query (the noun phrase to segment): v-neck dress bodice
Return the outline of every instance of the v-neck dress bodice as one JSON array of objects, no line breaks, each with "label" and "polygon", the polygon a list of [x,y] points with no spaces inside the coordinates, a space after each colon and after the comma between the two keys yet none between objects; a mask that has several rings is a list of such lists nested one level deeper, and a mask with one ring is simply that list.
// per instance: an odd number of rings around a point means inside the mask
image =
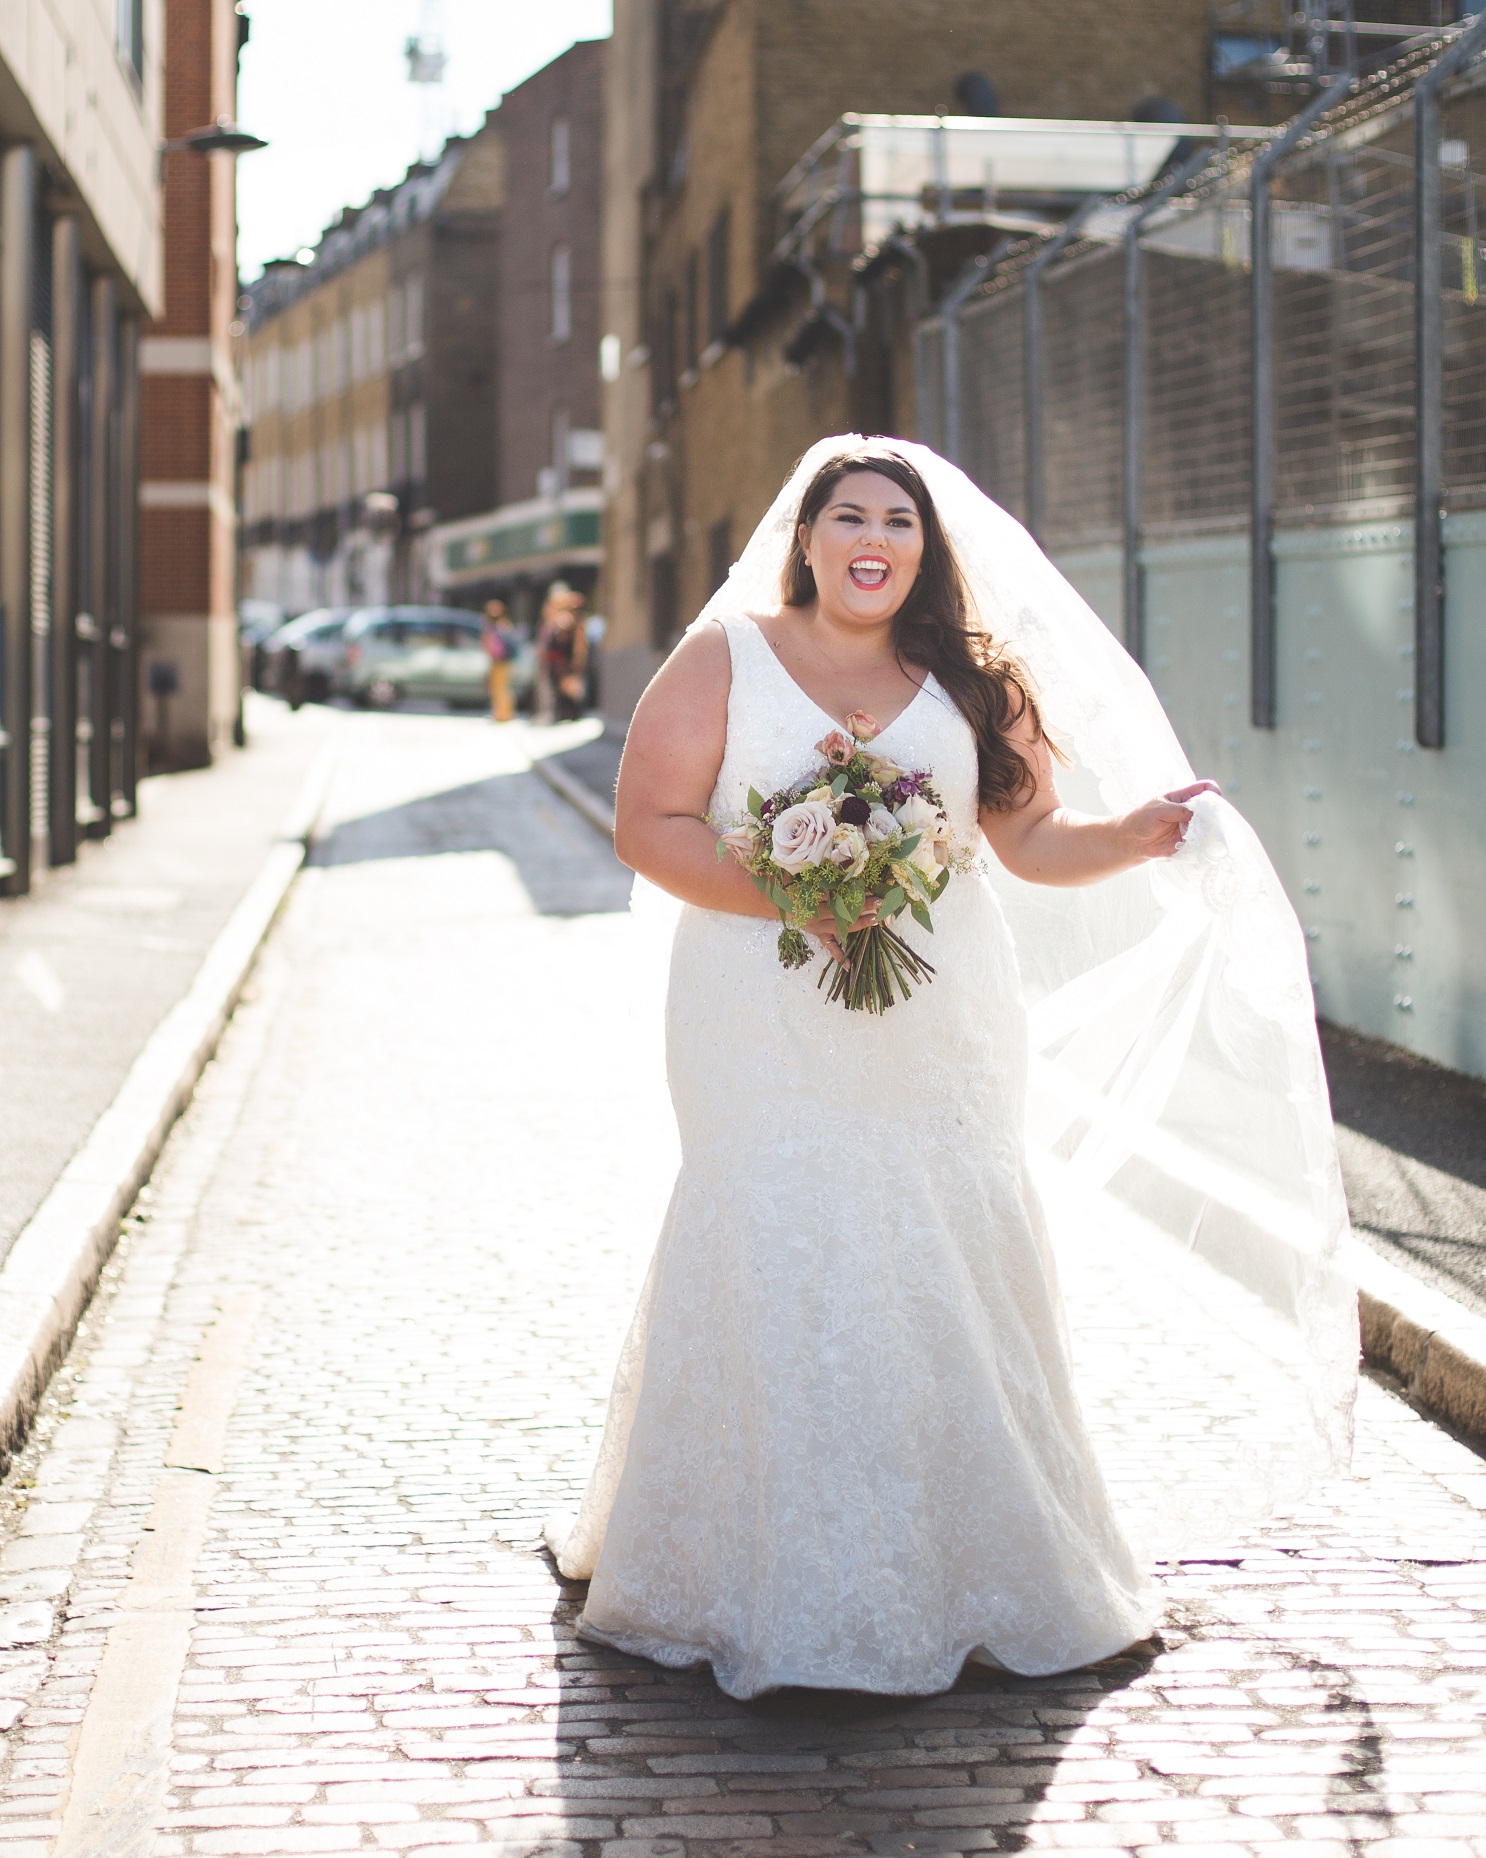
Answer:
[{"label": "v-neck dress bodice", "polygon": [[[743,1698],[784,1684],[920,1694],[947,1688],[974,1654],[1029,1674],[1068,1669],[1112,1653],[1151,1631],[1152,1597],[1115,1520],[1075,1397],[1052,1254],[1025,1157],[1026,1023],[1014,947],[987,876],[956,874],[934,911],[935,931],[903,930],[935,964],[937,977],[882,1017],[846,1012],[817,989],[819,962],[791,972],[777,962],[778,923],[687,907],[676,925],[667,1004],[667,1067],[682,1142],[681,1172],[615,1381],[603,1443],[577,1522],[554,1540],[564,1572],[592,1580],[580,1630],[588,1637],[677,1667],[707,1660],[725,1691]],[[742,818],[749,786],[771,792],[806,773],[832,720],[787,674],[752,618],[724,618],[732,669],[726,746],[711,802],[718,823]],[[931,770],[962,845],[977,835],[975,742],[967,723],[932,677],[877,741],[899,765]]]}]

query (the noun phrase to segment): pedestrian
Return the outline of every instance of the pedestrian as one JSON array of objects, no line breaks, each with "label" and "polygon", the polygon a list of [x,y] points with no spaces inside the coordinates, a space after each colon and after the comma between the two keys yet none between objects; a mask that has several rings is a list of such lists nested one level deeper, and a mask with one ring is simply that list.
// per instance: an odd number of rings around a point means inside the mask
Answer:
[{"label": "pedestrian", "polygon": [[[1155,1555],[1236,1537],[1249,1516],[1289,1507],[1308,1483],[1345,1463],[1357,1354],[1356,1293],[1336,1266],[1347,1222],[1306,967],[1307,951],[1283,891],[1252,830],[1209,782],[1195,779],[1153,689],[1034,541],[957,470],[921,445],[839,437],[802,459],[729,581],[672,654],[642,698],[626,738],[614,848],[623,861],[683,906],[668,913],[653,889],[633,920],[669,950],[665,1062],[681,1137],[681,1171],[618,1372],[599,1457],[580,1514],[548,1527],[561,1573],[590,1581],[578,1635],[675,1668],[707,1662],[730,1695],[747,1698],[781,1685],[914,1696],[950,1689],[968,1660],[1024,1674],[1053,1674],[1110,1657],[1146,1639],[1160,1619],[1148,1568]],[[886,1011],[847,1014],[822,990],[833,964],[870,958],[873,897],[863,887],[846,920],[822,903],[781,938],[769,887],[726,854],[734,843],[773,859],[808,896],[851,898],[849,889],[805,885],[813,866],[866,864],[874,844],[904,846],[881,901],[935,977]],[[1055,1245],[1096,1258],[1150,1313],[1152,1332],[1129,1350],[1122,1424],[1153,1447],[1121,1486],[1100,1460],[1122,1447],[1101,1412],[1091,1433],[1075,1389]],[[1262,1369],[1220,1380],[1228,1337],[1265,1336]],[[836,813],[839,767],[879,791],[867,820]],[[914,860],[932,807],[942,804],[947,862]],[[1225,1423],[1192,1423],[1196,1390],[1222,1384]],[[1121,1347],[1095,1297],[1085,1322],[1095,1352]],[[1061,761],[1096,802],[1095,814],[1062,804]],[[777,805],[815,767],[821,784],[801,802]],[[1212,1344],[1192,1349],[1200,1309]]]},{"label": "pedestrian", "polygon": [[483,643],[489,659],[489,690],[492,722],[509,723],[514,717],[514,704],[511,692],[511,671],[518,644],[515,628],[503,602],[493,599],[484,606]]},{"label": "pedestrian", "polygon": [[582,714],[586,684],[588,637],[581,620],[582,597],[563,582],[554,582],[544,602],[538,637],[538,658],[546,677],[552,714],[548,720],[574,720]]}]

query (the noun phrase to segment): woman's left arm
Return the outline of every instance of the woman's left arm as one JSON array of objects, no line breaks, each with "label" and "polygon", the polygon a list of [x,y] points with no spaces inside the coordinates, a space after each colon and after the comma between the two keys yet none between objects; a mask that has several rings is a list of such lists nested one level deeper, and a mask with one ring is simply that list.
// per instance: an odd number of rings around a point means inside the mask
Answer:
[{"label": "woman's left arm", "polygon": [[1034,790],[1017,806],[1004,812],[982,807],[979,821],[985,836],[1000,861],[1015,877],[1051,886],[1074,886],[1095,882],[1152,859],[1169,857],[1177,850],[1192,814],[1187,802],[1200,793],[1219,790],[1212,780],[1199,781],[1147,802],[1124,815],[1102,818],[1079,813],[1064,806],[1056,788],[1053,759],[1046,741],[1034,740],[1025,720],[1011,732],[1011,739],[1027,760],[1037,778]]}]

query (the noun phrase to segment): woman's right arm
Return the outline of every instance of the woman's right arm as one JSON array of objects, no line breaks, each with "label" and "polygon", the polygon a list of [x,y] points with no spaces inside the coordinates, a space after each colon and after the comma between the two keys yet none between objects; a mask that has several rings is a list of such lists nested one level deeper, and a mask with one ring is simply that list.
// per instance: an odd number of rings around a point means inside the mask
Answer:
[{"label": "woman's right arm", "polygon": [[687,635],[672,653],[642,696],[628,731],[616,793],[615,851],[625,865],[682,901],[715,911],[777,919],[777,913],[733,858],[717,859],[717,834],[705,818],[725,749],[731,669],[727,637],[719,625],[707,625]]}]

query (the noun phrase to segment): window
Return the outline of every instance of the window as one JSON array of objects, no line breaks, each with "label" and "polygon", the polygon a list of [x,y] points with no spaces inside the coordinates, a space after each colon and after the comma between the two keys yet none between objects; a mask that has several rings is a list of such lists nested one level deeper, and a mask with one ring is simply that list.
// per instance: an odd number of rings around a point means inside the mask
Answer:
[{"label": "window", "polygon": [[385,363],[385,311],[383,303],[379,298],[369,306],[367,314],[368,373],[373,376],[379,375],[383,370]]},{"label": "window", "polygon": [[700,312],[700,265],[698,255],[694,250],[688,257],[685,278],[685,291],[683,367],[686,372],[694,372],[698,365]]},{"label": "window", "polygon": [[365,308],[358,306],[352,309],[350,320],[350,363],[352,380],[357,383],[364,378],[367,372],[367,321]]},{"label": "window", "polygon": [[353,493],[359,496],[373,487],[371,472],[371,451],[370,436],[365,428],[358,428],[353,437]]},{"label": "window", "polygon": [[725,516],[708,527],[708,582],[710,592],[715,593],[725,582],[732,564],[731,519]]},{"label": "window", "polygon": [[315,384],[314,399],[321,400],[329,398],[334,391],[333,331],[329,326],[320,330],[315,340]]},{"label": "window", "polygon": [[420,401],[408,410],[409,479],[419,485],[425,481],[427,474],[427,422],[425,405]]},{"label": "window", "polygon": [[566,244],[554,246],[551,255],[551,336],[554,341],[563,342],[570,338],[572,331],[571,281],[571,250]]},{"label": "window", "polygon": [[676,393],[676,371],[677,303],[675,290],[667,290],[661,300],[652,347],[653,353],[652,380],[655,411],[660,411],[674,401]]},{"label": "window", "polygon": [[390,423],[391,449],[391,479],[394,484],[400,484],[406,481],[407,469],[406,420],[403,412],[397,411],[391,415]]},{"label": "window", "polygon": [[674,558],[666,554],[651,560],[651,643],[656,650],[668,650],[674,641],[678,628],[678,592]]},{"label": "window", "polygon": [[374,488],[384,487],[389,483],[388,430],[387,425],[379,424],[371,432],[371,462],[370,477]]},{"label": "window", "polygon": [[562,195],[568,193],[571,183],[570,124],[568,118],[559,116],[552,119],[550,130],[550,168],[549,185],[552,195]]},{"label": "window", "polygon": [[138,81],[142,81],[144,60],[143,27],[144,0],[116,0],[115,15],[117,48],[122,59]]},{"label": "window", "polygon": [[718,215],[709,233],[707,243],[707,338],[709,344],[723,341],[729,320],[730,286],[729,275],[730,213],[725,206]]},{"label": "window", "polygon": [[350,380],[349,337],[346,319],[342,317],[337,319],[333,331],[333,369],[334,391],[338,394],[345,392]]},{"label": "window", "polygon": [[395,286],[390,292],[387,301],[388,340],[389,358],[394,364],[401,359],[405,344],[404,299],[401,287]]},{"label": "window", "polygon": [[423,350],[424,294],[422,277],[410,275],[405,284],[405,348],[410,358],[420,356]]}]

